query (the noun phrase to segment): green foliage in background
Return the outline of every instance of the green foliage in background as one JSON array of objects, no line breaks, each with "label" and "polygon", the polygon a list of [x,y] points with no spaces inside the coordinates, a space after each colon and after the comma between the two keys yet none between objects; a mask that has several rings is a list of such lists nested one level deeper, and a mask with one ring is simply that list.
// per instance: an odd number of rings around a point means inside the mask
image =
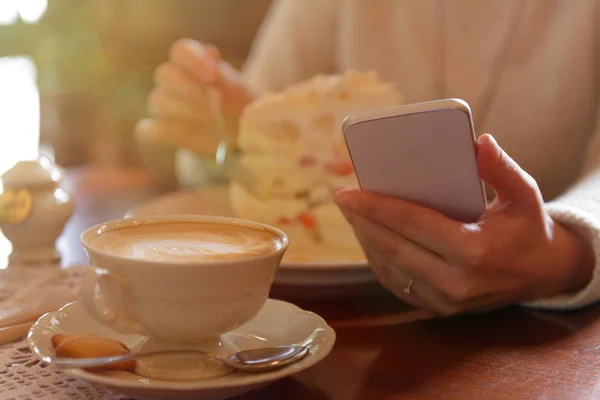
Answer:
[{"label": "green foliage in background", "polygon": [[105,90],[114,73],[103,52],[97,35],[90,20],[87,9],[81,5],[86,2],[76,1],[76,5],[65,10],[60,14],[60,20],[48,27],[47,34],[40,35],[40,40],[32,47],[32,55],[39,68],[39,78],[40,92],[44,94],[58,94],[88,91],[96,93]]},{"label": "green foliage in background", "polygon": [[38,85],[42,96],[65,94],[86,91],[102,91],[110,81],[114,72],[103,53],[92,19],[85,1],[77,0],[50,0],[47,12],[37,24],[29,24],[19,21],[12,25],[0,26],[0,56],[25,55],[31,56],[38,68]]},{"label": "green foliage in background", "polygon": [[96,99],[110,116],[110,121],[117,136],[125,145],[134,146],[132,128],[135,121],[143,115],[146,95],[151,88],[152,80],[152,70],[119,70],[113,66],[100,40],[98,29],[88,1],[76,0],[50,0],[47,12],[38,23],[30,24],[19,21],[12,25],[0,26],[0,56],[26,55],[32,58],[38,70],[38,85],[41,97],[46,98],[74,94]]}]

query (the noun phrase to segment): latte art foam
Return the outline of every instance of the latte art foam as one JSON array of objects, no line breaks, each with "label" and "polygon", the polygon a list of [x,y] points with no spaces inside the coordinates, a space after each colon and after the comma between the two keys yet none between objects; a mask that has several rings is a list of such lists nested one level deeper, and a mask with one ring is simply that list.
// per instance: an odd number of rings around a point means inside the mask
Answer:
[{"label": "latte art foam", "polygon": [[227,260],[243,258],[270,253],[281,248],[283,244],[281,239],[272,232],[239,225],[233,225],[214,223],[176,222],[144,224],[107,231],[92,239],[90,244],[97,249],[116,255],[139,260],[165,262],[185,262]]}]

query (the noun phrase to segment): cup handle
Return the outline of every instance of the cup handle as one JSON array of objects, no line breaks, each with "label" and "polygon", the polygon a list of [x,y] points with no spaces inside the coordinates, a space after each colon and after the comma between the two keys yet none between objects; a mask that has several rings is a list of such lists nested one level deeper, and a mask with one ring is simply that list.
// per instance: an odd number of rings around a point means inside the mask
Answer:
[{"label": "cup handle", "polygon": [[[126,319],[116,311],[110,309],[104,305],[99,307],[96,300],[95,289],[101,280],[111,280],[116,287],[119,293],[118,303],[123,312],[127,309],[126,299],[124,298],[125,288],[124,282],[118,277],[104,269],[96,269],[91,267],[85,272],[79,294],[80,301],[84,309],[88,315],[97,321],[123,334],[144,334],[143,329],[139,323]],[[104,296],[100,293],[100,299]]]}]

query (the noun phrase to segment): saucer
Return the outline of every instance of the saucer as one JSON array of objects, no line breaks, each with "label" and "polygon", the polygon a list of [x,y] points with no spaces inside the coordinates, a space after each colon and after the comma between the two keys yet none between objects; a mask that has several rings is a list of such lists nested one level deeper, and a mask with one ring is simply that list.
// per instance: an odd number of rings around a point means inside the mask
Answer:
[{"label": "saucer", "polygon": [[[342,256],[338,259],[329,254],[321,259],[311,259],[300,261],[284,257],[282,261],[275,280],[274,285],[296,286],[326,286],[347,287],[375,283],[376,279],[365,259],[346,259]],[[211,215],[229,217],[234,216],[228,197],[228,190],[226,186],[216,186],[189,190],[178,191],[159,196],[137,206],[127,212],[126,217],[169,214]]]},{"label": "saucer", "polygon": [[[269,299],[255,318],[236,330],[222,335],[222,339],[231,352],[263,347],[297,344],[309,346],[311,352],[300,361],[283,369],[259,374],[250,374],[238,372],[212,379],[189,381],[172,381],[153,379],[126,372],[114,371],[99,373],[92,373],[77,369],[64,370],[64,373],[70,376],[104,386],[113,391],[137,398],[146,399],[186,399],[213,400],[231,398],[265,386],[277,380],[297,373],[314,365],[326,357],[332,349],[336,338],[335,331],[318,315],[301,309],[294,305],[283,301]],[[51,336],[58,333],[95,333],[121,341],[130,348],[135,348],[147,338],[142,336],[120,334],[88,317],[80,303],[77,301],[66,305],[56,312],[51,312],[41,317],[31,328],[28,335],[29,346],[37,357],[52,356],[54,352],[51,342]]]}]

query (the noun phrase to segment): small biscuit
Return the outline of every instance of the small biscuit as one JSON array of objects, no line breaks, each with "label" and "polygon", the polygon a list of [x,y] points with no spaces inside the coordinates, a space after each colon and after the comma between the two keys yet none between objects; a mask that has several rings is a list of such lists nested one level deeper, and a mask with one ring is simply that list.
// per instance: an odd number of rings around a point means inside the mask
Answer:
[{"label": "small biscuit", "polygon": [[81,333],[79,334],[56,334],[52,336],[51,341],[53,348],[55,348],[60,344],[65,341],[65,340],[70,339],[77,337],[91,337],[102,338],[102,336],[94,333]]},{"label": "small biscuit", "polygon": [[[58,334],[53,336],[51,340],[56,352],[57,357],[74,358],[90,358],[105,357],[129,354],[130,352],[126,345],[116,340],[107,338],[97,334]],[[108,370],[120,370],[134,372],[136,364],[134,360],[86,369],[91,372],[100,372]]]}]

